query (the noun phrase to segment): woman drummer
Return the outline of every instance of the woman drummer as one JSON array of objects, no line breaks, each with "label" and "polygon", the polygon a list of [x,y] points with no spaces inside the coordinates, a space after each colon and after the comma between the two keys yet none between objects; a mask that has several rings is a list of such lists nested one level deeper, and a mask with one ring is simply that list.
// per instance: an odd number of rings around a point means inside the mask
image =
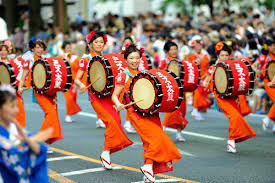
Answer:
[{"label": "woman drummer", "polygon": [[[71,88],[66,92],[64,94],[66,101],[66,113],[65,122],[69,122],[68,123],[72,122],[72,120],[71,116],[76,114],[81,111],[81,109],[77,103],[77,87],[73,82]],[[60,57],[64,59],[65,59],[69,62],[71,66],[72,74],[73,81],[75,80],[76,74],[78,69],[77,65],[79,61],[78,56],[72,54],[72,47],[71,42],[65,41],[62,45],[62,49],[64,52],[64,54]]]},{"label": "woman drummer", "polygon": [[[38,92],[34,91],[34,94],[38,104],[39,104],[41,108],[45,114],[45,117],[42,125],[41,130],[42,131],[52,126],[53,130],[53,131],[50,138],[46,141],[49,144],[51,144],[58,140],[64,139],[63,138],[62,130],[61,128],[58,115],[57,104],[57,95],[50,96],[37,93]],[[44,51],[45,51],[47,47],[45,42],[39,39],[37,41],[35,38],[35,41],[30,41],[29,44],[29,48],[32,50],[33,54],[29,54],[29,56],[25,58],[25,62],[23,66],[23,75],[20,81],[18,89],[18,93],[22,96],[23,92],[23,88],[24,84],[27,86],[31,86],[31,74],[30,70],[31,70],[35,62],[39,59],[43,59],[42,55]]]},{"label": "woman drummer", "polygon": [[[26,126],[26,119],[25,115],[24,104],[23,97],[16,93],[16,100],[18,105],[19,111],[17,114],[17,121],[20,125],[21,127],[25,128]],[[9,63],[14,62],[14,59],[8,59],[9,51],[9,46],[5,44],[1,44],[0,47],[0,58],[1,58],[0,62],[5,62]],[[20,65],[22,66],[22,62]]]},{"label": "woman drummer", "polygon": [[[252,137],[256,137],[256,133],[247,122],[244,118],[241,112],[237,102],[238,97],[237,96],[235,97],[221,98],[217,95],[216,91],[213,90],[213,84],[212,79],[213,73],[215,70],[215,65],[212,65],[208,70],[208,75],[204,81],[204,85],[207,89],[208,85],[210,79],[211,80],[210,87],[210,89],[214,94],[217,105],[222,112],[229,120],[229,137],[227,143],[227,152],[233,153],[237,153],[236,147],[236,143],[238,143],[249,139]],[[224,43],[220,42],[216,44],[215,49],[218,59],[215,63],[223,62],[228,60],[231,53],[231,49]]]},{"label": "woman drummer", "polygon": [[[111,96],[107,96],[100,98],[96,97],[89,88],[89,95],[91,104],[96,113],[97,113],[98,119],[102,120],[106,126],[104,150],[100,156],[102,163],[103,167],[107,169],[112,169],[111,160],[110,155],[113,153],[123,149],[134,143],[126,137],[126,135],[121,126],[121,120],[119,112],[117,112],[111,99]],[[79,62],[79,68],[76,77],[75,82],[80,88],[80,92],[86,91],[87,84],[87,80],[83,81],[86,83],[81,82],[82,76],[83,78],[84,73],[88,71],[88,63],[94,56],[101,55],[101,51],[102,51],[107,41],[106,35],[102,32],[90,32],[86,37],[86,41],[87,41],[90,52],[88,56],[83,57]]]},{"label": "woman drummer", "polygon": [[262,120],[262,127],[265,132],[267,130],[270,123],[271,122],[273,121],[273,126],[272,130],[274,134],[275,132],[275,94],[274,83],[274,79],[273,77],[273,81],[271,77],[272,82],[271,80],[270,82],[269,79],[267,77],[267,67],[268,63],[275,59],[275,36],[272,38],[270,38],[266,40],[266,46],[268,46],[268,51],[270,52],[266,55],[263,55],[259,57],[259,58],[253,65],[254,71],[255,69],[257,73],[261,73],[260,77],[263,78],[264,82],[264,86],[267,94],[269,98],[273,101],[273,104],[269,111],[267,116]]},{"label": "woman drummer", "polygon": [[[140,169],[145,176],[144,179],[148,179],[149,181],[154,182],[155,180],[154,174],[159,172],[153,172],[153,166],[157,169],[161,164],[167,168],[164,172],[172,170],[168,168],[169,164],[171,169],[172,161],[177,162],[181,158],[181,154],[178,152],[177,148],[173,143],[166,133],[162,129],[161,123],[158,112],[148,117],[144,117],[136,113],[132,107],[129,107],[127,110],[131,121],[138,134],[139,134],[143,143],[144,151],[144,165]],[[127,94],[129,91],[130,84],[134,76],[140,72],[138,69],[141,57],[144,49],[140,49],[134,45],[126,45],[125,48],[124,57],[128,64],[128,68],[124,72],[117,76],[115,88],[112,97],[112,99],[116,106],[119,111],[125,108],[125,105],[121,103],[123,97],[127,97]]]},{"label": "woman drummer", "polygon": [[[175,111],[170,113],[166,113],[164,118],[163,125],[164,127],[168,127],[172,128],[177,129],[176,138],[177,141],[185,141],[181,134],[181,131],[187,126],[188,122],[185,118],[186,110],[186,104],[185,93],[183,96],[183,100],[179,108]],[[167,68],[169,64],[173,59],[178,60],[179,60],[178,55],[178,48],[177,44],[171,41],[167,41],[164,46],[164,50],[167,55],[167,58],[163,61],[161,63],[159,68],[162,69],[167,70]]]}]

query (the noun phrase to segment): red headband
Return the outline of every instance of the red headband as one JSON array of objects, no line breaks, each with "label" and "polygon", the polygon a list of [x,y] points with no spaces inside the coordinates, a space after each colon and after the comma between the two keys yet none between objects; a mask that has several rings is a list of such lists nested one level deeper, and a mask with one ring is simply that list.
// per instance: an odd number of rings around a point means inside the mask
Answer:
[{"label": "red headband", "polygon": [[[95,36],[96,33],[93,31],[90,32],[90,33],[86,35],[86,42],[89,44],[94,36]],[[108,40],[107,39],[107,35],[105,35],[103,36],[104,42],[104,44],[106,44]]]},{"label": "red headband", "polygon": [[128,46],[133,45],[140,51],[141,55],[144,53],[144,48],[137,45],[131,44],[126,43],[123,47],[122,50],[122,52],[120,53],[125,54],[125,51],[130,47]]}]

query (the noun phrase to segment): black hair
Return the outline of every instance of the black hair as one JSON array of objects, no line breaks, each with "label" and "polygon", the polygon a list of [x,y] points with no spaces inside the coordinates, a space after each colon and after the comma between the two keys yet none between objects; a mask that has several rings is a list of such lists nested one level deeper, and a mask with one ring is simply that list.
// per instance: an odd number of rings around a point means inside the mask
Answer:
[{"label": "black hair", "polygon": [[9,100],[14,101],[12,100],[16,100],[16,96],[15,93],[12,92],[7,89],[7,90],[0,89],[0,107],[1,109],[3,105]]},{"label": "black hair", "polygon": [[129,36],[126,36],[124,39],[124,43],[128,38],[130,40],[132,44],[134,43],[133,39]]},{"label": "black hair", "polygon": [[62,50],[63,48],[64,50],[67,45],[71,45],[71,42],[67,41],[64,41],[62,45]]},{"label": "black hair", "polygon": [[163,49],[164,49],[165,52],[169,52],[169,51],[172,46],[176,46],[178,49],[178,45],[175,43],[169,40],[169,41],[166,42]]},{"label": "black hair", "polygon": [[90,41],[89,44],[91,43],[96,39],[100,37],[102,37],[104,39],[105,34],[103,33],[105,32],[95,32],[95,34]]},{"label": "black hair", "polygon": [[138,52],[141,58],[142,55],[139,49],[133,44],[132,44],[125,50],[124,55],[124,59],[126,60],[129,55],[133,52]]},{"label": "black hair", "polygon": [[221,51],[227,51],[229,55],[231,54],[232,50],[227,44],[223,43],[223,45],[222,49],[217,51],[216,53],[217,57],[219,55]]}]

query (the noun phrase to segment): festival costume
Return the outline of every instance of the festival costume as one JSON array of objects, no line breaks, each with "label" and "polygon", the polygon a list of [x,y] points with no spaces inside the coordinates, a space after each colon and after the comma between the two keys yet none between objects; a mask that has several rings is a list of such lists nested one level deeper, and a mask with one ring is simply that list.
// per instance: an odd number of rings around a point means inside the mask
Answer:
[{"label": "festival costume", "polygon": [[[114,103],[112,102],[111,95],[106,96],[101,98],[96,97],[89,88],[89,91],[90,101],[93,108],[97,114],[98,118],[102,120],[106,126],[105,137],[104,151],[110,151],[111,154],[129,146],[133,144],[134,143],[130,140],[128,138],[123,130],[121,126],[121,120],[120,113],[116,111],[114,107]],[[79,69],[87,73],[88,71],[88,64],[92,57],[96,56],[97,55],[92,52],[90,52],[90,53],[87,57],[83,57],[79,62]],[[88,83],[88,81],[83,81],[84,83]]]},{"label": "festival costume", "polygon": [[[258,59],[260,62],[260,70],[263,71],[261,78],[264,78],[264,87],[268,96],[273,102],[273,104],[268,113],[267,118],[268,119],[264,119],[263,123],[264,121],[265,128],[263,127],[265,130],[268,126],[270,120],[274,121],[273,132],[275,132],[275,88],[271,88],[267,86],[269,80],[267,77],[267,67],[268,63],[272,60],[275,60],[275,54],[269,53],[268,55],[264,55],[262,56]],[[268,120],[268,122],[265,122],[265,120]],[[272,80],[271,77],[270,79]]]},{"label": "festival costume", "polygon": [[14,143],[19,140],[15,137],[17,134],[17,130],[15,124],[10,124],[8,130],[0,126],[0,169],[0,181],[2,177],[3,183],[19,183],[23,182],[38,183],[36,182],[44,183],[48,183],[47,156],[47,147],[41,144],[40,145],[40,152],[38,155],[34,154],[27,144],[24,142],[19,143],[21,144]]},{"label": "festival costume", "polygon": [[[162,129],[161,122],[158,113],[155,113],[150,116],[146,117],[140,115],[136,113],[132,107],[128,107],[127,111],[132,124],[140,136],[143,143],[144,151],[144,158],[145,164],[153,164],[153,170],[154,174],[159,173],[165,172],[172,171],[172,161],[176,163],[181,157],[181,155],[177,149],[177,148],[173,143],[166,133]],[[127,98],[127,94],[129,91],[130,84],[133,78],[137,73],[129,68],[125,72],[121,73],[116,79],[116,84],[121,84],[125,86],[119,98],[122,103],[123,96]]]},{"label": "festival costume", "polygon": [[[227,97],[223,98],[219,97],[216,91],[214,91],[213,86],[213,78],[211,78],[210,89],[214,94],[217,105],[221,111],[229,120],[229,135],[228,140],[233,140],[237,143],[244,141],[252,137],[256,137],[256,133],[247,122],[244,118],[237,101],[239,97]],[[215,65],[213,65],[208,69],[208,73],[211,77],[212,72],[214,71]]]},{"label": "festival costume", "polygon": [[77,56],[73,55],[69,55],[68,57],[70,65],[71,65],[72,74],[73,82],[70,89],[66,92],[64,92],[64,94],[66,101],[66,115],[69,116],[73,115],[81,111],[81,109],[77,103],[77,88],[74,83],[75,77],[76,77],[77,69],[77,64],[79,60]]},{"label": "festival costume", "polygon": [[[19,112],[18,110],[17,118],[16,116],[17,121],[21,127],[26,128],[26,120],[24,106],[24,102],[23,97],[16,93],[16,99],[18,106]],[[22,57],[21,57],[14,59],[10,59],[6,60],[6,61],[1,59],[2,62],[6,62],[11,64],[13,68],[14,67],[17,67],[17,69],[13,69],[18,71],[18,73],[15,72],[16,78],[16,86],[18,86],[20,80],[22,75],[23,69],[22,70],[24,59],[23,61]]]},{"label": "festival costume", "polygon": [[[46,142],[50,144],[54,143],[55,141],[63,139],[62,129],[61,128],[58,115],[57,104],[57,96],[55,92],[55,94],[50,96],[48,95],[44,95],[40,94],[35,91],[33,91],[36,100],[45,114],[45,117],[43,123],[41,127],[41,131],[51,127],[53,128],[53,131],[50,137]],[[26,69],[30,71],[29,72],[26,82],[31,82],[31,79],[28,77],[31,77],[31,69],[34,63],[34,62],[38,60],[38,56],[32,56],[34,57],[29,57],[25,62],[22,69]],[[26,86],[31,85],[31,83],[26,83]]]},{"label": "festival costume", "polygon": [[[179,108],[173,112],[169,113],[165,113],[164,119],[163,122],[163,126],[172,128],[176,129],[181,128],[182,131],[186,126],[187,126],[188,122],[185,117],[186,111],[186,98],[184,93],[183,97],[184,96],[181,104]],[[166,70],[168,65],[173,58],[172,57],[168,57],[165,61],[166,62],[162,61],[162,63],[160,69],[162,69]],[[178,61],[178,58],[177,59]]]},{"label": "festival costume", "polygon": [[[194,91],[193,102],[193,108],[198,110],[200,112],[205,112],[207,109],[211,104],[210,100],[209,100],[207,92],[206,92],[204,87],[200,84],[198,88]],[[189,61],[191,62],[195,62],[199,63],[200,67],[201,78],[201,83],[203,82],[203,78],[206,76],[207,72],[207,68],[209,64],[208,54],[204,54],[200,55],[200,58],[196,58],[198,57],[193,53],[191,53],[189,57]]]}]

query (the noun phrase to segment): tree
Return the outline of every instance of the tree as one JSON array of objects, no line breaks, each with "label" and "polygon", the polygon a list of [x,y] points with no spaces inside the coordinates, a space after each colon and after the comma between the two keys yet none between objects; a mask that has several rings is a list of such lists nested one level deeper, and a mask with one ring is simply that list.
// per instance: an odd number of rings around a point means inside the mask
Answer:
[{"label": "tree", "polygon": [[41,7],[40,0],[28,0],[28,4],[30,12],[30,20],[29,24],[30,30],[30,36],[32,36],[36,35],[42,25],[43,25],[41,16],[40,11],[41,13]]},{"label": "tree", "polygon": [[54,18],[54,25],[55,27],[59,27],[62,31],[68,31],[69,27],[68,22],[67,8],[67,4],[66,4],[65,0],[54,0],[53,2]]}]

